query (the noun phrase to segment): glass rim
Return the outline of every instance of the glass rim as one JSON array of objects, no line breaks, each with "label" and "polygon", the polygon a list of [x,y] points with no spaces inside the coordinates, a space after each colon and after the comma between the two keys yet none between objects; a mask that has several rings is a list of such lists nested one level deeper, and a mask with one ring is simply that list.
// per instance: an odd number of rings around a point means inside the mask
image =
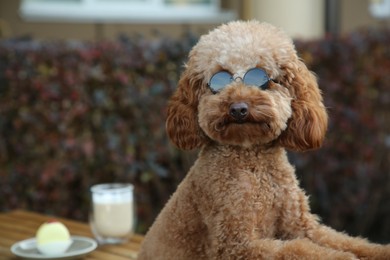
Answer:
[{"label": "glass rim", "polygon": [[92,185],[89,190],[93,193],[98,193],[117,192],[124,192],[133,191],[134,187],[134,185],[130,183],[103,183],[99,184]]}]

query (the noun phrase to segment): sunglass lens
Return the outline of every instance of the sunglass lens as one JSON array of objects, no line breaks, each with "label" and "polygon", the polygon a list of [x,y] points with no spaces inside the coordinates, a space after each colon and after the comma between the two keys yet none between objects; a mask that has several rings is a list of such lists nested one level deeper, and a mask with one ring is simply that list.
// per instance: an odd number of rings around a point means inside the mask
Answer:
[{"label": "sunglass lens", "polygon": [[229,73],[225,71],[221,71],[213,75],[209,82],[209,86],[213,93],[219,92],[222,89],[232,81],[232,75]]},{"label": "sunglass lens", "polygon": [[248,70],[244,77],[244,83],[247,85],[253,85],[259,87],[263,88],[261,89],[266,89],[268,86],[269,78],[265,71],[261,69],[257,68],[253,68],[253,69]]}]

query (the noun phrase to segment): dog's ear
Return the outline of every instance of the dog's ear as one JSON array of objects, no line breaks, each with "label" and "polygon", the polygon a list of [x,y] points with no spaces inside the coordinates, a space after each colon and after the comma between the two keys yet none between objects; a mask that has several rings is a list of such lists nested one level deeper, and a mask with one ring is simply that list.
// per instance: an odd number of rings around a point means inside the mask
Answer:
[{"label": "dog's ear", "polygon": [[289,121],[287,129],[282,133],[279,140],[282,145],[288,149],[296,151],[304,151],[317,148],[321,146],[323,142],[327,128],[328,122],[328,117],[327,112],[323,104],[322,96],[319,88],[318,87],[317,80],[314,74],[308,70],[305,64],[302,61],[298,60],[297,61],[284,69],[287,73],[285,77],[282,80],[282,84],[288,88],[293,98],[291,103],[292,109],[292,116]]},{"label": "dog's ear", "polygon": [[202,88],[202,81],[195,76],[190,74],[189,67],[182,74],[178,84],[178,87],[172,96],[168,104],[166,127],[167,133],[171,141],[180,149],[189,150],[201,147],[204,142],[204,135],[198,124],[198,106]]}]

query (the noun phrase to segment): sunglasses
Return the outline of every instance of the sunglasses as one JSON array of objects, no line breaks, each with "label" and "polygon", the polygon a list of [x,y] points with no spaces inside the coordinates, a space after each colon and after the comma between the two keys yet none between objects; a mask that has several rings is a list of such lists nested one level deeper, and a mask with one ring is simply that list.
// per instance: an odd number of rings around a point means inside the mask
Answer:
[{"label": "sunglasses", "polygon": [[226,86],[236,79],[241,79],[247,85],[256,86],[264,90],[268,88],[269,81],[275,81],[269,78],[267,74],[263,69],[257,68],[253,68],[248,70],[245,74],[243,78],[239,77],[233,78],[232,74],[226,71],[221,71],[214,74],[211,78],[208,84],[209,87],[214,94],[220,91]]}]

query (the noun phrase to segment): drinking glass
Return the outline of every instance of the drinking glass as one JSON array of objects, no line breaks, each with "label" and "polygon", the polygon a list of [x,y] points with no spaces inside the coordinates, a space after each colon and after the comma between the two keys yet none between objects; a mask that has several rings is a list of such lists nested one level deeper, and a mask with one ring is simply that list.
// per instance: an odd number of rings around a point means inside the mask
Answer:
[{"label": "drinking glass", "polygon": [[134,199],[133,190],[134,188],[132,184],[124,183],[106,183],[104,184],[99,184],[95,185],[90,188],[91,194],[91,210],[89,220],[92,232],[99,244],[117,244],[126,242],[133,233],[135,224],[134,217]]}]

